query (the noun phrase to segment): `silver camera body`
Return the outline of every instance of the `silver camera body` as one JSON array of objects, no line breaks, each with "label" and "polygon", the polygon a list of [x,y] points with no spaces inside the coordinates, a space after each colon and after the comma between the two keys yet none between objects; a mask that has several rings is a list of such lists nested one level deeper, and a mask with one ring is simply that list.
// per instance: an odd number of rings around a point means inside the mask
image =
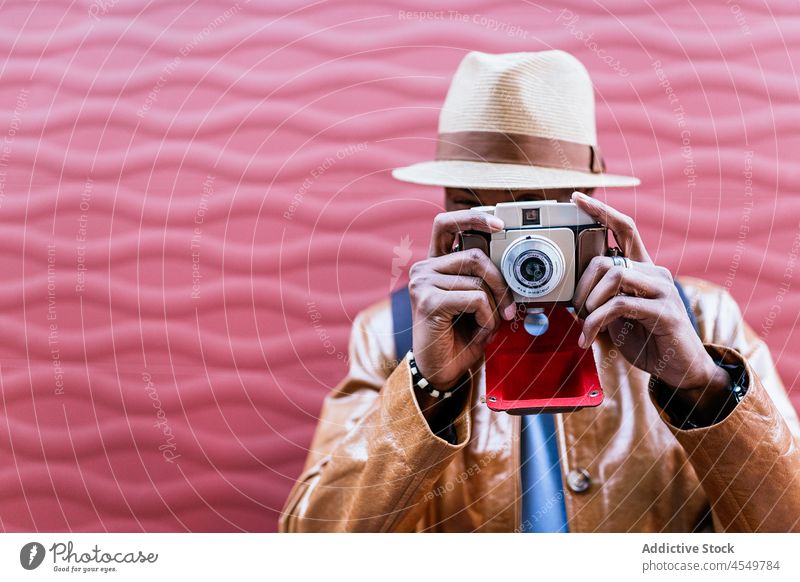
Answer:
[{"label": "silver camera body", "polygon": [[472,231],[462,233],[460,248],[482,248],[501,272],[518,303],[568,303],[572,300],[578,280],[593,257],[607,253],[607,229],[574,204],[547,200],[503,203],[492,206],[478,207],[474,210],[494,215],[505,223],[505,230],[489,235]]}]

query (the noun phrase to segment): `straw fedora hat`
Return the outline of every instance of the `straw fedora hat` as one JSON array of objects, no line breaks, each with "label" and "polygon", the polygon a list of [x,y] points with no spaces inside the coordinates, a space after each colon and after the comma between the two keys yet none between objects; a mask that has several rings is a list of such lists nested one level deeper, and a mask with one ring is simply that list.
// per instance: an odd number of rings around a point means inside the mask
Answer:
[{"label": "straw fedora hat", "polygon": [[392,174],[398,180],[420,184],[473,189],[528,189],[636,186],[641,182],[635,177],[607,174],[597,143],[593,87],[587,70],[574,56],[562,51],[551,51],[498,54],[471,52],[464,57],[453,78],[439,118],[436,160],[395,169]]}]

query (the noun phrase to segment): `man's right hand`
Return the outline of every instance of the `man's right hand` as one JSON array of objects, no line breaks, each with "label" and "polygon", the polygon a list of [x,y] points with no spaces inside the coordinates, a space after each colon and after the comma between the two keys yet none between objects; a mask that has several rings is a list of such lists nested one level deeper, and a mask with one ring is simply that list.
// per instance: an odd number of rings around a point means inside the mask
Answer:
[{"label": "man's right hand", "polygon": [[502,275],[486,254],[477,249],[451,253],[454,241],[460,231],[473,230],[491,233],[503,230],[502,221],[490,215],[470,210],[464,210],[439,214],[434,221],[429,258],[413,265],[410,271],[409,291],[412,305],[414,356],[421,374],[438,390],[449,390],[482,356],[486,345],[498,329],[502,318],[512,320],[515,313],[515,304]]}]

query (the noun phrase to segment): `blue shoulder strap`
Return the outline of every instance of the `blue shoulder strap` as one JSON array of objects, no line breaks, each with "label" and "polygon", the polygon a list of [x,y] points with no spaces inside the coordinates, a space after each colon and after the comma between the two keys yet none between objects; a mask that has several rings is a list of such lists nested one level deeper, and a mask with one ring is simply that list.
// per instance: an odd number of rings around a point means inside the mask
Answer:
[{"label": "blue shoulder strap", "polygon": [[396,358],[399,362],[412,347],[412,316],[409,292],[407,287],[403,287],[394,291],[391,295],[391,303],[393,327],[393,335],[396,354]]},{"label": "blue shoulder strap", "polygon": [[554,415],[547,413],[532,415],[523,415],[521,419],[520,450],[521,506],[520,533],[565,533],[569,532]]},{"label": "blue shoulder strap", "polygon": [[698,335],[700,334],[699,325],[695,314],[691,306],[691,304],[681,284],[675,279],[674,283],[692,325]]}]

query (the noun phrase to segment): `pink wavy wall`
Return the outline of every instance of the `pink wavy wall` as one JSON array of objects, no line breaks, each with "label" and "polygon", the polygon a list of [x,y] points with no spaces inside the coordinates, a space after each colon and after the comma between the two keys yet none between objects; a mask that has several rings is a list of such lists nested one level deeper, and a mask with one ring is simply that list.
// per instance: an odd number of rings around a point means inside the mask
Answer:
[{"label": "pink wavy wall", "polygon": [[798,188],[798,15],[793,2],[661,2],[657,11],[646,3],[610,1],[599,4],[465,1],[434,9],[426,2],[210,2],[82,0],[68,3],[9,0],[1,8],[0,61],[0,228],[2,285],[0,319],[0,528],[7,530],[211,531],[274,531],[279,508],[300,469],[323,396],[344,373],[349,324],[358,310],[388,294],[426,249],[429,219],[440,209],[441,192],[392,182],[388,170],[432,155],[438,109],[455,66],[468,49],[499,52],[560,48],[573,52],[587,65],[596,83],[600,140],[612,172],[638,174],[644,182],[636,191],[608,192],[608,200],[636,217],[655,259],[682,274],[699,276],[729,286],[752,326],[769,342],[786,385],[794,386],[800,371],[796,253],[800,234]]}]

